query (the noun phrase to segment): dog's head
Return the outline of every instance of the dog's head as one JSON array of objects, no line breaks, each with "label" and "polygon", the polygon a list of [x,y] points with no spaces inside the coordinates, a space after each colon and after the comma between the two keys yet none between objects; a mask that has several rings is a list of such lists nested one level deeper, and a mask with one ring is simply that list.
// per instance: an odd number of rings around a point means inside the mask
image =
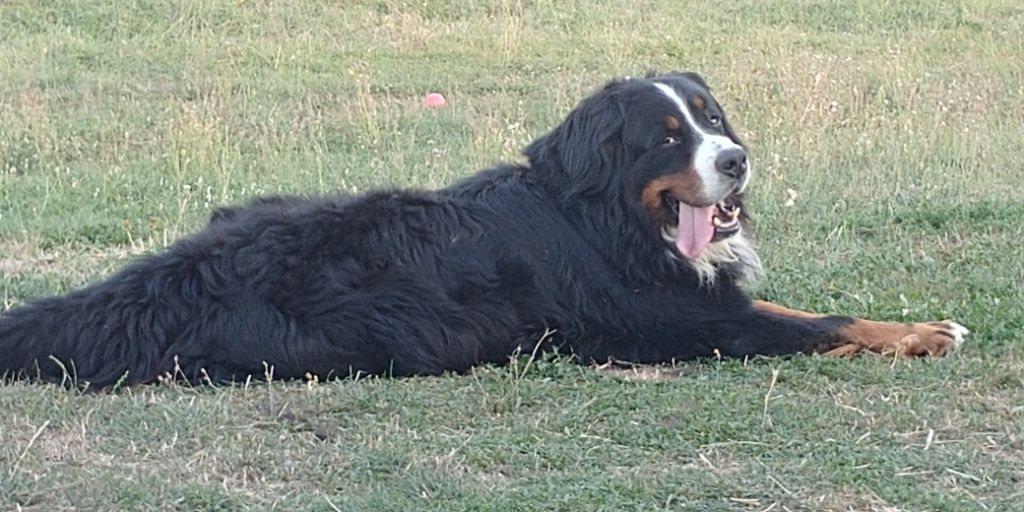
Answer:
[{"label": "dog's head", "polygon": [[698,267],[737,257],[732,250],[742,245],[748,250],[741,233],[746,218],[741,198],[752,174],[746,150],[704,80],[694,72],[663,75],[614,81],[582,102],[559,127],[527,148],[526,153],[535,167],[546,163],[553,168],[565,201],[586,202],[595,198],[611,207],[614,202],[624,203],[628,222],[644,224],[646,235],[667,244],[672,255],[682,261],[689,261]]}]

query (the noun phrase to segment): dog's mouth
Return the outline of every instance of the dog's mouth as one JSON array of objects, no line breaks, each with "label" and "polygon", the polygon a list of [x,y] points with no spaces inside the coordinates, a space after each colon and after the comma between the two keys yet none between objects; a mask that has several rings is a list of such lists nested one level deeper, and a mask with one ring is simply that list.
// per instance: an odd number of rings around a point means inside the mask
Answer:
[{"label": "dog's mouth", "polygon": [[741,228],[740,218],[741,208],[735,198],[731,197],[710,206],[693,206],[677,199],[666,193],[662,195],[662,201],[665,208],[672,212],[671,221],[662,228],[662,237],[673,246],[684,256],[692,260],[698,259],[708,244],[726,239],[738,233]]}]

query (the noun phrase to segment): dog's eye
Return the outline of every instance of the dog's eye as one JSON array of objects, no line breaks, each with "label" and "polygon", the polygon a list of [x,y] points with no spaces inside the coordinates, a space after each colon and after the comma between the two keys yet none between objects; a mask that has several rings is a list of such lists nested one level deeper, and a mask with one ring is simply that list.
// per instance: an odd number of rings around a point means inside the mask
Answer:
[{"label": "dog's eye", "polygon": [[672,135],[667,135],[661,140],[660,145],[665,146],[669,146],[678,144],[681,140],[677,137]]},{"label": "dog's eye", "polygon": [[708,116],[709,123],[713,126],[719,126],[721,123],[721,117],[713,114]]}]

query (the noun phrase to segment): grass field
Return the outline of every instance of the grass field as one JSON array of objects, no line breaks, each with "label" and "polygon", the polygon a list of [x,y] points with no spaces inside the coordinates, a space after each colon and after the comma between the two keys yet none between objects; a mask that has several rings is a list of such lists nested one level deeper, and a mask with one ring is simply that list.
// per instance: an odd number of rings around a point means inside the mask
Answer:
[{"label": "grass field", "polygon": [[[262,194],[361,191],[380,185],[440,186],[499,160],[517,159],[520,147],[558,122],[577,100],[609,78],[657,69],[701,70],[752,148],[757,229],[769,277],[756,294],[794,307],[892,320],[957,319],[975,332],[962,354],[942,360],[894,361],[879,357],[702,362],[640,372],[601,371],[550,358],[449,377],[219,387],[144,386],[88,397],[42,385],[0,385],[0,510],[537,510],[802,510],[955,511],[1024,509],[1024,75],[1024,5],[1015,0],[892,1],[746,0],[727,2],[510,0],[413,2],[355,0],[325,3],[268,0],[127,2],[10,0],[0,3],[0,289],[6,306],[79,286],[202,225],[211,208]],[[448,109],[425,110],[419,99],[433,89],[449,96]]]}]

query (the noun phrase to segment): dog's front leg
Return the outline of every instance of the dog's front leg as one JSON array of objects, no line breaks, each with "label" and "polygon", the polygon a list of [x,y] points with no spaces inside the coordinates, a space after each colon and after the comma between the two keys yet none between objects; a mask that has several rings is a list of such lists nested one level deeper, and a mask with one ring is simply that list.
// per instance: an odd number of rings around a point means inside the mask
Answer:
[{"label": "dog's front leg", "polygon": [[[883,322],[853,318],[849,318],[841,325],[831,328],[827,341],[814,347],[815,351],[828,356],[848,356],[864,350],[884,354],[891,354],[903,357],[928,356],[942,356],[960,347],[969,331],[961,325],[951,321],[916,323]],[[754,301],[754,308],[759,312],[766,315],[800,319],[812,322],[838,318],[837,317],[799,311],[762,301]]]}]

